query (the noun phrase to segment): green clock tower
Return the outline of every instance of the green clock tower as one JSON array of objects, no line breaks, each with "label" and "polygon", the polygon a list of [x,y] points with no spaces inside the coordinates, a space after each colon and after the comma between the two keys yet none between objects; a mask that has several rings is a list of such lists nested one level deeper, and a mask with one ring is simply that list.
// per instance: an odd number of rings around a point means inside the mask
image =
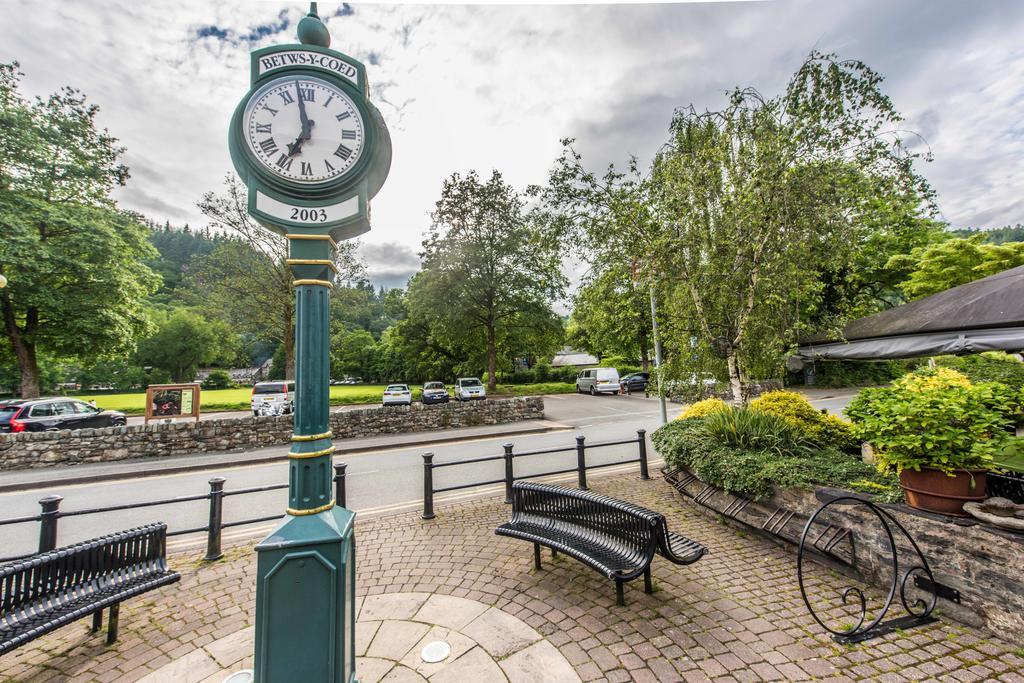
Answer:
[{"label": "green clock tower", "polygon": [[299,43],[255,50],[251,55],[251,87],[234,112],[230,123],[229,150],[236,170],[248,189],[248,211],[259,223],[287,237],[296,295],[296,401],[289,464],[288,513],[273,532],[257,545],[257,586],[254,678],[259,683],[299,682],[350,683],[355,680],[355,544],[352,512],[337,505],[332,493],[332,435],[329,425],[329,297],[336,270],[334,254],[338,242],[369,231],[369,201],[382,187],[391,166],[391,140],[380,112],[369,102],[365,65],[330,48],[330,37],[313,4],[298,26]]}]

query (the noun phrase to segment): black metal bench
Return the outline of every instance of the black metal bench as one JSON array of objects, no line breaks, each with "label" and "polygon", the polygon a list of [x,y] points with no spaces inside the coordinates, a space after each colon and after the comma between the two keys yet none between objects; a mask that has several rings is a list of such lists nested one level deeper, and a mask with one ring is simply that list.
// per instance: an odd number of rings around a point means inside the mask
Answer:
[{"label": "black metal bench", "polygon": [[708,550],[701,544],[669,531],[665,517],[660,513],[626,502],[588,491],[530,482],[516,482],[513,487],[511,520],[495,529],[496,534],[534,542],[534,566],[540,570],[540,545],[550,547],[553,553],[562,552],[584,563],[615,582],[617,605],[624,605],[623,583],[643,575],[647,594],[652,592],[650,568],[654,555],[659,554],[676,564],[685,565],[698,561]]},{"label": "black metal bench", "polygon": [[159,523],[124,531],[35,555],[26,559],[0,565],[0,655],[71,622],[93,614],[92,631],[97,632],[102,627],[102,610],[109,608],[107,644],[117,640],[119,602],[179,580],[181,575],[166,568],[166,524]]}]

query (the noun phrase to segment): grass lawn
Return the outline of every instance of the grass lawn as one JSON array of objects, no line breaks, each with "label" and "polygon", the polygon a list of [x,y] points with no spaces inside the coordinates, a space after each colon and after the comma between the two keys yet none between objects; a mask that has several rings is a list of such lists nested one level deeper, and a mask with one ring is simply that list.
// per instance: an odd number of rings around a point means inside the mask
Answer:
[{"label": "grass lawn", "polygon": [[[250,409],[251,387],[242,387],[233,389],[205,390],[201,391],[201,411],[208,412],[246,410]],[[386,385],[347,385],[330,387],[330,405],[373,404],[380,403]],[[95,400],[97,405],[101,408],[121,411],[129,415],[145,415],[145,391],[135,393],[76,395],[83,400]],[[572,393],[575,389],[575,385],[567,383],[543,383],[520,385],[498,385],[497,394],[512,396],[563,393]],[[420,387],[412,387],[414,400],[418,400],[421,392]]]}]

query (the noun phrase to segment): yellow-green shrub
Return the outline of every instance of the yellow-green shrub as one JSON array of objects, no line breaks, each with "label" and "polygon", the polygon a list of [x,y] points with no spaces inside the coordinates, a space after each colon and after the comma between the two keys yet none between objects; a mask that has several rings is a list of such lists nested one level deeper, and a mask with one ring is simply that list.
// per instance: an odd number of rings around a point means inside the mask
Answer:
[{"label": "yellow-green shrub", "polygon": [[811,405],[805,397],[795,392],[785,391],[773,391],[765,393],[750,403],[750,408],[778,416],[799,429],[812,441],[822,446],[832,446],[844,450],[856,449],[857,442],[851,424],[834,415],[822,413]]},{"label": "yellow-green shrub", "polygon": [[721,399],[715,398],[709,398],[704,400],[694,403],[685,408],[679,416],[678,419],[700,418],[717,411],[728,409],[728,407]]}]

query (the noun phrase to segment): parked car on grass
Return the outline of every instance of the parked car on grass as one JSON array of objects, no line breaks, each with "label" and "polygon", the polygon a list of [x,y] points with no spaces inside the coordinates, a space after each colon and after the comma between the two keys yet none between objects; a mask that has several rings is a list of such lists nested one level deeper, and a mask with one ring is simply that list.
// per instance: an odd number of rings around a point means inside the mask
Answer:
[{"label": "parked car on grass", "polygon": [[387,386],[383,394],[382,403],[383,406],[396,405],[412,405],[412,393],[407,384],[392,384]]},{"label": "parked car on grass", "polygon": [[460,401],[481,400],[486,399],[486,391],[484,386],[479,379],[470,377],[471,378],[460,378],[456,380],[454,391],[456,400]]},{"label": "parked car on grass", "polygon": [[442,382],[428,382],[423,385],[421,402],[426,405],[440,403],[446,403],[450,401],[450,396],[446,387]]},{"label": "parked car on grass", "polygon": [[589,393],[593,395],[604,393],[618,394],[620,390],[618,371],[613,368],[592,368],[581,371],[576,381],[576,389],[578,393]]},{"label": "parked car on grass", "polygon": [[638,372],[622,377],[619,381],[620,389],[623,393],[640,392],[646,391],[650,378],[650,374],[646,372]]},{"label": "parked car on grass", "polygon": [[294,411],[295,391],[295,381],[268,381],[256,383],[253,387],[251,398],[251,408],[255,416],[268,415],[290,414]]},{"label": "parked car on grass", "polygon": [[10,399],[0,402],[0,433],[8,433],[67,430],[126,425],[126,416],[122,412],[101,409],[79,400],[67,398],[45,398],[36,400]]}]

